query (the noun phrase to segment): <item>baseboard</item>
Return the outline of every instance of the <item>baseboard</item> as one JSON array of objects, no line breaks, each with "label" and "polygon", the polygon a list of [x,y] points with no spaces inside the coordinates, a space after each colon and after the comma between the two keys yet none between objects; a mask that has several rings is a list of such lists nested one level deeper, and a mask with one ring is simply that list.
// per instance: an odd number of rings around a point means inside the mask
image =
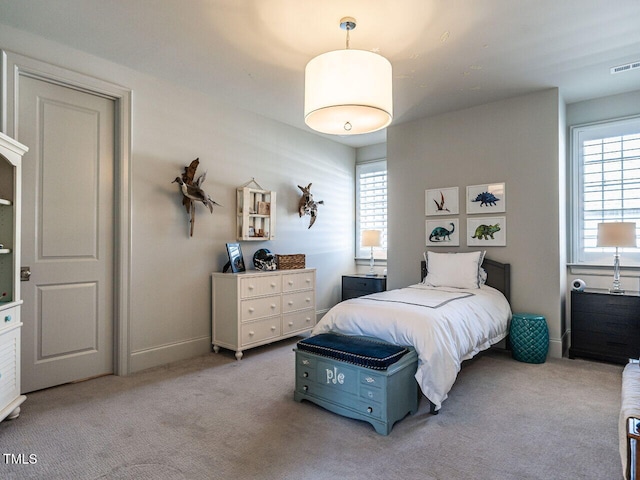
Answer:
[{"label": "baseboard", "polygon": [[130,371],[131,373],[193,357],[211,352],[211,340],[210,336],[206,336],[197,338],[137,351],[132,352],[130,359]]},{"label": "baseboard", "polygon": [[565,350],[565,340],[566,336],[561,339],[550,339],[549,344],[549,349],[548,356],[552,358],[562,358]]}]

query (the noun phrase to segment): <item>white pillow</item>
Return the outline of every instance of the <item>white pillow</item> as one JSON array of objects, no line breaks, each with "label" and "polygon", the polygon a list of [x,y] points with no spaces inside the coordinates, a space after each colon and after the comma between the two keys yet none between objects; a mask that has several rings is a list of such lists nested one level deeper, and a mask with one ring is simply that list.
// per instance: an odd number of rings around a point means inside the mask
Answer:
[{"label": "white pillow", "polygon": [[480,251],[464,253],[438,253],[426,251],[427,275],[424,280],[425,284],[438,287],[447,287],[471,289],[479,288],[481,284],[481,265],[484,258],[485,251]]}]

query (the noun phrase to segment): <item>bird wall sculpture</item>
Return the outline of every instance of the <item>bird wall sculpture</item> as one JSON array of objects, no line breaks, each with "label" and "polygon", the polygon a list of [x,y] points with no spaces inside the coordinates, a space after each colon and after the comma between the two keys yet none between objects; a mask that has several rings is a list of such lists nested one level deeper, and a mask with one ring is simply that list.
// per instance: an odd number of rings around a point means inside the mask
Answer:
[{"label": "bird wall sculpture", "polygon": [[172,183],[178,183],[183,197],[183,203],[190,219],[190,236],[193,236],[195,217],[195,202],[199,202],[203,204],[213,213],[213,206],[223,206],[216,202],[201,188],[206,178],[206,171],[194,181],[195,174],[199,163],[199,157],[191,162],[189,166],[185,168],[182,175],[175,178]]},{"label": "bird wall sculpture", "polygon": [[312,227],[316,220],[318,212],[318,205],[324,204],[324,201],[314,201],[313,196],[310,191],[312,184],[313,183],[309,183],[307,187],[305,187],[298,185],[298,188],[302,191],[302,195],[299,200],[298,206],[299,216],[301,217],[304,215],[310,215],[310,222],[308,227],[309,229]]}]

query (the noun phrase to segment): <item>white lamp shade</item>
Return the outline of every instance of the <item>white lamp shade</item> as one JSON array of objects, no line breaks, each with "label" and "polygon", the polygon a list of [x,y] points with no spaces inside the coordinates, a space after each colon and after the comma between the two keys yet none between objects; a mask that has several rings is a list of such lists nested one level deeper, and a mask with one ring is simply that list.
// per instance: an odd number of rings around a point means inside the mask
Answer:
[{"label": "white lamp shade", "polygon": [[364,230],[362,233],[362,247],[375,247],[381,245],[381,230]]},{"label": "white lamp shade", "polygon": [[392,67],[389,61],[380,55],[369,51],[345,49],[324,53],[309,61],[305,70],[305,105],[304,112],[306,124],[314,130],[329,134],[348,135],[368,133],[382,129],[389,125],[393,117],[392,106]]},{"label": "white lamp shade", "polygon": [[608,223],[599,223],[598,226],[597,247],[636,247],[636,222],[610,222]]}]

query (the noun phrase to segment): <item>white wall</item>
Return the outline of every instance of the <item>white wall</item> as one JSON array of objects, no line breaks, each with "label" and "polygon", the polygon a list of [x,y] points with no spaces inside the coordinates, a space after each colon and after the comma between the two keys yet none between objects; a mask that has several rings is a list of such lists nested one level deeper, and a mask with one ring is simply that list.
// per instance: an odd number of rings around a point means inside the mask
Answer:
[{"label": "white wall", "polygon": [[388,281],[391,289],[419,281],[419,266],[425,246],[425,212],[424,197],[426,189],[458,186],[460,193],[460,212],[461,246],[449,251],[469,251],[465,241],[467,216],[464,202],[466,186],[495,182],[506,182],[507,247],[487,247],[487,257],[512,264],[511,302],[513,311],[538,313],[546,317],[550,332],[550,356],[562,356],[565,332],[564,323],[564,297],[566,286],[564,275],[564,216],[559,213],[565,199],[560,197],[559,184],[565,180],[561,175],[564,165],[563,112],[562,103],[557,88],[390,127],[387,134],[389,193],[389,250]]},{"label": "white wall", "polygon": [[[277,239],[267,242],[242,242],[243,252],[249,266],[255,249],[267,248],[276,253],[305,253],[307,266],[317,269],[317,307],[320,314],[340,300],[340,274],[353,271],[354,201],[354,177],[355,149],[227,105],[213,92],[207,96],[3,25],[0,31],[0,48],[8,50],[132,89],[132,194],[131,315],[130,322],[131,370],[134,371],[210,351],[210,271],[220,271],[226,261],[225,242],[235,241],[235,188],[254,178],[260,185],[277,192]],[[225,208],[216,208],[212,215],[201,205],[197,211],[194,237],[188,237],[188,219],[176,184],[169,183],[196,157],[200,158],[199,172],[208,171],[204,189]],[[316,224],[308,230],[308,218],[298,218],[297,205],[300,192],[296,185],[312,183],[315,200],[324,200]]]}]

